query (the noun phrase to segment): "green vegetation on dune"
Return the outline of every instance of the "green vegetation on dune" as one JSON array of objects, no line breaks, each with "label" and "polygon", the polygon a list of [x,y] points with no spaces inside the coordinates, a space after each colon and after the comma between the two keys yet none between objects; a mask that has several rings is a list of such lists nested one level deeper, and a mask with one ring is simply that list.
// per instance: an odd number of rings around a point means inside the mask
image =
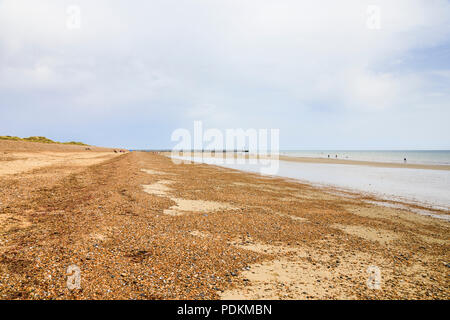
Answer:
[{"label": "green vegetation on dune", "polygon": [[13,141],[24,140],[20,138],[15,136],[0,136],[0,140],[15,140]]},{"label": "green vegetation on dune", "polygon": [[54,141],[45,137],[39,136],[31,136],[33,137],[23,138],[23,140],[31,142],[49,143],[58,143]]},{"label": "green vegetation on dune", "polygon": [[74,145],[87,146],[88,146],[88,145],[81,142],[71,141],[69,142],[63,142],[62,144]]},{"label": "green vegetation on dune", "polygon": [[86,146],[88,145],[81,142],[72,141],[68,142],[60,142],[54,141],[45,137],[39,136],[34,136],[26,138],[22,138],[14,136],[0,136],[0,140],[7,140],[20,141],[37,142],[41,143],[58,144],[75,145]]}]

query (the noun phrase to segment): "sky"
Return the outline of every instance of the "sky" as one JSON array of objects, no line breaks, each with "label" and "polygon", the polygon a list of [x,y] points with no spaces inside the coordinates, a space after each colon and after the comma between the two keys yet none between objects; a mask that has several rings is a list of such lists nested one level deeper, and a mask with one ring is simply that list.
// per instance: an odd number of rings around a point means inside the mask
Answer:
[{"label": "sky", "polygon": [[94,1],[82,0],[0,0],[0,135],[29,136],[45,136],[60,141],[76,140],[94,145],[140,149],[172,148],[171,134],[178,128],[193,129],[195,120],[203,121],[203,128],[280,129],[280,149],[450,149],[450,0],[397,0],[393,1],[335,0],[302,1],[298,0],[98,0]]}]

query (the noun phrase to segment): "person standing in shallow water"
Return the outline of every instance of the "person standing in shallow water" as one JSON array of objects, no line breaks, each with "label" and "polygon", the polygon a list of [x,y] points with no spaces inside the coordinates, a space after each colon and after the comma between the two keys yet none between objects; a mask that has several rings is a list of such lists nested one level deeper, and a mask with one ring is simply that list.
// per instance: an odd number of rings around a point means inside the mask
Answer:
[{"label": "person standing in shallow water", "polygon": [[404,163],[407,163],[407,159],[405,157],[404,159]]}]

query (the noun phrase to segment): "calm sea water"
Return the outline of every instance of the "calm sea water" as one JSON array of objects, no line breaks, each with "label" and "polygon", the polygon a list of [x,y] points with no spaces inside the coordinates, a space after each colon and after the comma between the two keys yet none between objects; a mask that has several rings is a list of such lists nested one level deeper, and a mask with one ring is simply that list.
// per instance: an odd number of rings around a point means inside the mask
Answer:
[{"label": "calm sea water", "polygon": [[414,151],[407,150],[385,151],[359,151],[351,150],[347,151],[343,150],[322,150],[316,151],[294,150],[280,151],[281,155],[296,157],[328,158],[328,154],[333,159],[337,158],[340,159],[382,162],[397,163],[404,163],[404,159],[406,158],[408,163],[419,164],[442,165],[450,165],[450,150]]},{"label": "calm sea water", "polygon": [[[224,167],[258,173],[262,173],[262,168],[267,167],[275,168],[273,175],[289,178],[320,185],[327,185],[340,188],[366,192],[383,199],[398,200],[442,209],[450,212],[450,170],[434,170],[407,168],[397,168],[355,165],[344,165],[337,163],[310,163],[273,160],[271,164],[265,163],[252,164],[249,162],[241,164],[237,162],[227,163],[216,158],[188,157],[175,157],[177,158],[202,163],[218,165]],[[443,217],[450,221],[450,215]],[[311,156],[317,156],[314,152]],[[387,158],[381,158],[384,162]]]}]

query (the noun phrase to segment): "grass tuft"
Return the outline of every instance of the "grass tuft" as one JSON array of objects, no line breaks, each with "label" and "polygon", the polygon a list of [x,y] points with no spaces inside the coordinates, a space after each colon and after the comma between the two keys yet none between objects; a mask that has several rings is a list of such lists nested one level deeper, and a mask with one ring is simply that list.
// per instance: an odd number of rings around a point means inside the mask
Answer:
[{"label": "grass tuft", "polygon": [[88,146],[88,145],[81,142],[72,141],[68,142],[58,142],[42,136],[34,136],[26,138],[22,138],[15,136],[10,136],[6,135],[8,136],[0,136],[0,140],[4,140],[23,141],[34,142],[43,143],[56,144],[77,145],[84,146]]}]

